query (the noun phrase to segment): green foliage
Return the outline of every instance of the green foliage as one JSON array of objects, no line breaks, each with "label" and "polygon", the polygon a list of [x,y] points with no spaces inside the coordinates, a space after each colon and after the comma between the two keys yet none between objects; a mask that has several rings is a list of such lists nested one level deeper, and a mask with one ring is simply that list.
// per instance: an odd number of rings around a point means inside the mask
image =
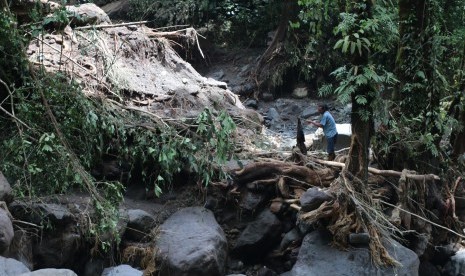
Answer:
[{"label": "green foliage", "polygon": [[[65,5],[64,5],[59,8],[55,10],[51,16],[48,16],[44,18],[42,25],[44,26],[52,24],[53,25],[58,27],[64,27],[70,23],[70,21],[68,17],[69,16],[67,11]],[[67,3],[62,3],[65,4]]]},{"label": "green foliage", "polygon": [[[15,28],[16,22],[12,16],[2,11],[0,15],[0,78],[6,83],[19,85],[28,72],[28,66],[23,54],[23,46],[26,41],[20,32]],[[2,92],[3,86],[0,89],[0,99],[2,99]]]},{"label": "green foliage", "polygon": [[[5,131],[1,137],[0,156],[3,157],[0,170],[15,182],[14,188],[17,195],[27,197],[66,193],[73,189],[82,189],[90,192],[94,202],[97,222],[89,224],[90,234],[98,236],[114,231],[118,217],[118,206],[122,199],[124,187],[120,182],[96,181],[87,173],[100,164],[105,157],[112,156],[121,163],[135,164],[129,173],[142,170],[142,175],[148,186],[154,185],[154,191],[158,195],[171,184],[176,174],[190,169],[193,173],[193,177],[205,185],[227,175],[217,169],[231,158],[234,144],[231,137],[234,133],[235,125],[230,117],[223,112],[216,116],[208,109],[204,110],[195,121],[194,130],[179,129],[176,125],[171,126],[161,122],[149,123],[150,119],[139,114],[121,110],[113,105],[86,97],[78,88],[59,75],[51,77],[43,74],[35,81],[14,91],[14,114],[28,126],[12,124],[9,118],[0,117],[0,124]],[[58,129],[52,124],[44,99],[58,124]],[[78,166],[72,160],[79,155]],[[59,136],[64,136],[64,142]]]},{"label": "green foliage", "polygon": [[6,161],[1,164],[1,169],[21,183],[29,183],[27,191],[21,190],[22,194],[35,195],[47,193],[62,193],[79,183],[68,159],[67,150],[57,137],[55,129],[50,125],[46,109],[42,103],[41,92],[45,96],[60,126],[60,130],[72,146],[72,151],[80,158],[80,162],[87,171],[96,166],[106,156],[113,156],[120,160],[132,164],[142,164],[144,177],[151,182],[157,184],[164,182],[168,184],[173,180],[173,176],[189,165],[200,177],[201,182],[208,184],[214,177],[214,166],[230,159],[233,148],[231,137],[236,126],[226,113],[220,113],[216,118],[208,109],[201,113],[196,121],[197,127],[196,132],[187,132],[184,138],[175,127],[164,124],[160,124],[150,128],[128,123],[147,120],[137,114],[129,114],[119,111],[112,105],[101,104],[85,97],[76,86],[70,85],[60,76],[50,78],[44,75],[37,82],[31,83],[31,87],[24,87],[15,91],[15,112],[17,117],[27,124],[28,128],[21,131],[21,135],[14,131],[14,127],[10,125],[11,135],[3,139],[3,148],[8,150],[3,155]]},{"label": "green foliage", "polygon": [[293,68],[298,68],[299,72],[306,81],[313,81],[317,79],[327,78],[327,75],[336,68],[343,58],[339,52],[331,51],[332,45],[336,44],[337,39],[332,33],[333,29],[337,26],[338,22],[339,7],[337,1],[307,0],[300,0],[298,3],[301,9],[298,15],[298,21],[290,23],[292,28],[296,29],[294,36],[298,39],[289,46],[287,46],[287,52],[292,57],[296,57],[289,60],[299,61],[291,63]]},{"label": "green foliage", "polygon": [[[437,172],[440,167],[436,167],[431,161],[431,156],[437,159],[443,159],[444,149],[437,145],[437,140],[441,139],[440,134],[428,132],[416,129],[416,125],[424,122],[425,118],[421,115],[415,118],[409,118],[405,116],[401,116],[395,119],[381,121],[381,126],[374,141],[373,148],[375,150],[378,161],[382,167],[400,170],[407,168],[414,170],[420,173],[431,173],[433,170]],[[438,119],[437,124],[441,126],[441,131],[447,131],[458,126],[458,122],[451,118],[442,117],[444,119]]]},{"label": "green foliage", "polygon": [[208,35],[210,40],[224,44],[232,47],[256,45],[263,46],[266,42],[268,32],[276,27],[277,23],[275,19],[279,11],[280,1],[256,0],[252,1],[230,0],[223,0],[219,1],[205,0],[200,1],[188,0],[177,1],[173,0],[159,0],[155,1],[145,0],[130,0],[131,7],[128,15],[130,20],[149,20],[151,26],[158,27],[163,26],[190,25],[202,30],[203,35]]},{"label": "green foliage", "polygon": [[331,73],[340,84],[335,88],[331,85],[325,85],[320,88],[319,91],[320,96],[326,97],[334,93],[338,96],[338,100],[342,103],[351,103],[351,95],[362,87],[370,87],[366,95],[358,95],[355,99],[358,104],[362,106],[368,104],[367,97],[378,98],[381,89],[385,89],[388,87],[392,87],[397,81],[393,74],[385,70],[380,66],[376,67],[372,65],[351,66],[350,67],[344,66],[337,69]]},{"label": "green foliage", "polygon": [[[218,172],[218,166],[231,157],[233,142],[231,136],[234,132],[235,125],[226,113],[214,114],[208,110],[204,111],[195,122],[199,125],[190,126],[183,123],[168,124],[140,114],[123,110],[110,102],[86,97],[77,85],[61,74],[52,75],[42,70],[35,71],[33,76],[27,75],[27,61],[23,54],[23,37],[16,28],[14,20],[2,13],[0,19],[1,28],[0,49],[5,54],[0,57],[3,62],[0,67],[1,80],[9,83],[6,96],[12,108],[9,116],[2,112],[0,119],[1,135],[0,157],[1,155],[0,170],[12,181],[14,190],[17,196],[31,198],[46,195],[67,193],[75,189],[87,191],[91,197],[95,208],[92,220],[88,222],[87,228],[91,236],[98,239],[101,247],[107,248],[111,241],[104,237],[109,233],[117,239],[118,206],[122,200],[124,189],[122,183],[104,179],[97,180],[89,174],[108,158],[132,165],[128,173],[130,177],[134,174],[141,174],[148,187],[154,185],[157,196],[173,182],[175,174],[192,169],[192,178],[207,185],[225,175]],[[42,32],[40,24],[31,24],[34,28],[31,33],[38,35]],[[13,82],[19,75],[23,81],[16,86]],[[61,12],[54,22],[66,19]]]},{"label": "green foliage", "polygon": [[281,1],[275,1],[257,0],[251,1],[229,0],[224,0],[222,4],[218,6],[217,11],[218,17],[217,21],[223,23],[216,28],[218,35],[217,40],[232,46],[265,46],[268,41],[268,32],[275,30],[279,21],[275,20],[280,17],[280,12],[284,7]]},{"label": "green foliage", "polygon": [[233,144],[230,139],[236,128],[235,124],[230,116],[226,112],[221,112],[217,118],[213,117],[210,109],[205,109],[197,118],[196,123],[198,124],[196,133],[203,137],[202,144],[198,144],[196,148],[203,149],[196,154],[189,156],[189,164],[194,171],[201,176],[202,182],[206,185],[215,178],[215,172],[219,173],[222,178],[226,177],[225,171],[215,169],[214,166],[223,164],[232,158],[232,153],[234,149]]},{"label": "green foliage", "polygon": [[334,1],[310,0],[299,0],[298,3],[301,8],[299,15],[300,22],[293,23],[291,26],[296,28],[300,28],[302,26],[307,26],[310,34],[315,34],[317,38],[323,36],[326,28],[335,23],[331,23],[333,14],[334,15],[336,6]]}]

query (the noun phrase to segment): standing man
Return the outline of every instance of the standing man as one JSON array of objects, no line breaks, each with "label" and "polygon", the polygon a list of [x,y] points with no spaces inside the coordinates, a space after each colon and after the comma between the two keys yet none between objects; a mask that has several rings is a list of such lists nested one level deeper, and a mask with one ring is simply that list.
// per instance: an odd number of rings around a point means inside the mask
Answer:
[{"label": "standing man", "polygon": [[309,123],[314,125],[314,126],[323,128],[324,133],[327,141],[327,146],[328,160],[330,161],[334,160],[335,156],[335,146],[337,139],[338,134],[337,132],[335,120],[328,110],[328,106],[325,104],[318,104],[318,111],[322,116],[320,122],[316,122],[311,120],[307,120]]}]

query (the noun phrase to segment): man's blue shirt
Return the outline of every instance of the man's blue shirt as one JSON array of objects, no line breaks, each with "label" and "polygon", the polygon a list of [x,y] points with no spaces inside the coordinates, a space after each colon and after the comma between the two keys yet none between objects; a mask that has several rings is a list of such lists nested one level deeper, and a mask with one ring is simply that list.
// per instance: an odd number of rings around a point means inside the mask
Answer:
[{"label": "man's blue shirt", "polygon": [[322,117],[319,123],[323,125],[323,129],[324,133],[327,138],[330,138],[337,134],[336,124],[334,119],[331,114],[327,111],[325,111],[322,116]]}]

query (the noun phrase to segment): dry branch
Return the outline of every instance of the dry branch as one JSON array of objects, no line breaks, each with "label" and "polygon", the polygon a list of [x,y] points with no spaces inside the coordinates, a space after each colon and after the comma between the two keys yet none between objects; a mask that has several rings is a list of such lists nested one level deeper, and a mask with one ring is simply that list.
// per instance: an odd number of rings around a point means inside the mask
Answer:
[{"label": "dry branch", "polygon": [[[368,170],[370,173],[378,175],[387,176],[400,177],[402,176],[402,172],[391,170],[380,170],[375,168],[369,167]],[[440,180],[440,177],[436,175],[432,174],[421,175],[411,174],[406,174],[406,177],[413,180]],[[330,166],[342,168],[345,168],[345,163],[339,163],[341,162],[320,160],[316,159],[315,161],[318,163]]]},{"label": "dry branch", "polygon": [[80,27],[76,27],[75,30],[94,29],[98,29],[109,28],[125,26],[134,25],[141,25],[145,24],[150,21],[140,21],[136,22],[132,22],[116,24],[111,24],[93,25]]},{"label": "dry branch", "polygon": [[[31,129],[28,125],[7,110],[5,109],[0,105],[0,110],[2,111],[13,119],[17,122],[21,124],[26,127],[26,128]],[[12,94],[11,91],[8,86],[4,81],[0,79],[0,83],[5,87],[8,92],[11,98]]]},{"label": "dry branch", "polygon": [[463,235],[459,233],[448,228],[433,222],[432,221],[425,218],[414,213],[408,211],[404,209],[402,209],[398,206],[396,206],[387,202],[381,200],[382,203],[392,207],[395,208],[399,209],[401,211],[409,214],[410,215],[420,219],[437,227],[447,231],[453,234],[465,239],[465,235]]}]

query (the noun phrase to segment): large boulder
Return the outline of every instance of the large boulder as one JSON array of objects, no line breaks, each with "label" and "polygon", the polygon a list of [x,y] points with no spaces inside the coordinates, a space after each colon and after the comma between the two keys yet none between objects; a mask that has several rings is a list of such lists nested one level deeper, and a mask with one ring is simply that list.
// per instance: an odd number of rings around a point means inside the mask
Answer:
[{"label": "large boulder", "polygon": [[285,275],[294,276],[318,276],[322,275],[341,276],[349,275],[366,276],[376,275],[381,276],[395,275],[400,276],[417,276],[419,269],[419,258],[414,252],[396,242],[386,243],[387,249],[390,255],[394,257],[401,265],[397,267],[376,267],[371,259],[368,248],[351,248],[346,251],[339,250],[331,246],[331,235],[325,231],[313,231],[305,237],[300,249],[297,261],[291,271]]},{"label": "large boulder", "polygon": [[14,201],[9,207],[11,214],[16,218],[25,221],[33,223],[39,225],[46,223],[62,226],[75,222],[75,217],[72,213],[66,206],[58,204],[36,203],[32,202],[18,201]]},{"label": "large boulder", "polygon": [[0,256],[0,276],[15,276],[23,274],[21,273],[26,273],[30,271],[24,264],[16,260],[11,258],[7,258]]},{"label": "large boulder", "polygon": [[13,200],[13,196],[11,187],[8,181],[2,173],[0,170],[0,201],[6,201],[4,202],[9,203]]},{"label": "large boulder", "polygon": [[241,233],[232,251],[236,256],[245,262],[249,262],[258,261],[262,258],[275,246],[279,243],[282,232],[282,224],[278,217],[268,209],[266,209],[260,213],[256,220],[248,224],[246,228]]},{"label": "large boulder", "polygon": [[11,216],[8,211],[4,202],[0,202],[0,254],[3,254],[9,247],[13,239],[14,235],[13,225],[11,220]]},{"label": "large boulder", "polygon": [[160,233],[156,245],[159,251],[158,254],[161,258],[162,264],[160,275],[182,276],[187,275],[193,276],[210,275],[224,275],[225,264],[227,257],[227,241],[224,232],[218,224],[212,212],[206,208],[200,207],[191,207],[182,209],[170,216],[160,227]]},{"label": "large boulder", "polygon": [[111,21],[106,13],[100,8],[96,5],[92,3],[86,3],[88,4],[83,4],[79,6],[66,6],[66,9],[70,17],[71,23],[75,26],[83,26],[97,24],[110,24]]},{"label": "large boulder", "polygon": [[[29,260],[30,256],[27,250],[31,251],[34,262],[34,268],[51,268],[66,267],[78,271],[89,258],[87,245],[82,234],[82,228],[81,223],[84,219],[78,217],[83,215],[79,210],[75,210],[73,206],[67,206],[58,204],[14,201],[9,207],[12,214],[15,218],[22,221],[39,225],[46,225],[40,235],[40,240],[37,235],[29,234],[32,237],[27,237],[28,234],[24,234],[15,241],[11,255],[17,256],[22,260]],[[27,243],[20,242],[25,240]]]}]

